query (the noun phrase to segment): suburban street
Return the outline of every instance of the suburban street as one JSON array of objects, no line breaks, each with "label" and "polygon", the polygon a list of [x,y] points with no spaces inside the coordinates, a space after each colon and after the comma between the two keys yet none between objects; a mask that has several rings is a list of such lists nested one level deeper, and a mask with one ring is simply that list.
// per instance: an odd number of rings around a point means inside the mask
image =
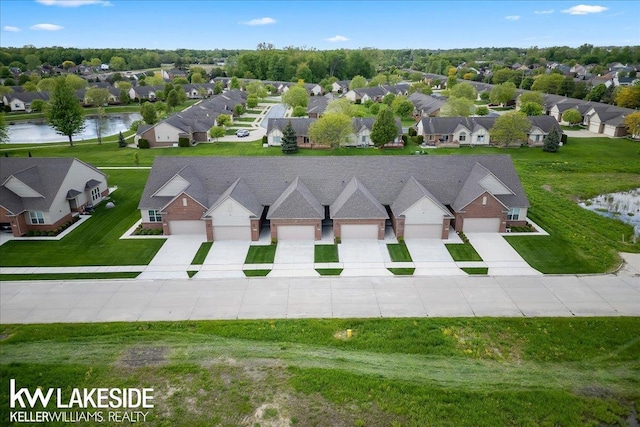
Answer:
[{"label": "suburban street", "polygon": [[633,256],[633,261],[616,275],[572,276],[507,276],[353,277],[289,278],[275,277],[253,278],[147,280],[41,281],[0,282],[0,323],[101,322],[128,321],[282,318],[333,318],[512,316],[518,317],[573,316],[640,316],[640,270],[637,256]]}]

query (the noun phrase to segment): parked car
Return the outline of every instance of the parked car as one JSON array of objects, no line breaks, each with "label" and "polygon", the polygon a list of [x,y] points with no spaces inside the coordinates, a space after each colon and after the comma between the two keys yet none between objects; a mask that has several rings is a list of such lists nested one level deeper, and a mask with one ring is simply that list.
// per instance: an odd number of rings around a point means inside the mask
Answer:
[{"label": "parked car", "polygon": [[244,129],[241,129],[237,130],[236,133],[235,133],[237,137],[247,137],[251,134],[250,133],[248,130]]}]

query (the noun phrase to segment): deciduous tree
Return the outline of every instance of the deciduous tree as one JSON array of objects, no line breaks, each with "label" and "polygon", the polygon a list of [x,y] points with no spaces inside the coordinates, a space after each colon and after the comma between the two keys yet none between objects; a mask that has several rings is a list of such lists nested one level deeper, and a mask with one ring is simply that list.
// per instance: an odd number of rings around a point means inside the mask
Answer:
[{"label": "deciduous tree", "polygon": [[298,106],[306,107],[308,103],[308,95],[306,89],[302,86],[296,85],[289,88],[282,96],[282,101],[286,104],[291,108]]},{"label": "deciduous tree", "polygon": [[355,75],[352,79],[349,84],[349,89],[351,90],[361,88],[363,88],[367,86],[367,79],[364,77],[360,75]]},{"label": "deciduous tree", "polygon": [[514,143],[526,141],[527,135],[531,127],[531,124],[524,113],[514,111],[510,111],[497,118],[490,130],[491,140],[501,146],[508,146]]},{"label": "deciduous tree", "polygon": [[218,126],[226,127],[230,126],[232,122],[230,116],[226,114],[219,114],[217,118],[217,122]]},{"label": "deciduous tree", "polygon": [[544,104],[544,99],[541,92],[529,91],[531,92],[526,92],[519,96],[518,101],[519,105],[523,105],[528,102],[533,102],[540,105],[542,107]]},{"label": "deciduous tree", "polygon": [[209,131],[209,135],[217,141],[221,137],[225,135],[226,131],[224,127],[220,126],[213,126]]},{"label": "deciduous tree", "polygon": [[449,92],[449,96],[453,98],[465,98],[474,101],[477,99],[477,93],[475,88],[471,84],[464,82],[457,84],[451,88]]},{"label": "deciduous tree", "polygon": [[520,108],[520,111],[528,116],[537,116],[542,114],[542,106],[537,103],[533,102],[527,102],[523,104],[522,104]]},{"label": "deciduous tree", "polygon": [[357,117],[359,114],[359,110],[357,106],[344,97],[343,97],[332,100],[325,109],[325,113],[332,112],[344,114],[350,117]]},{"label": "deciduous tree", "polygon": [[634,112],[629,114],[625,117],[624,122],[625,126],[630,134],[631,134],[633,138],[640,138],[640,112]]},{"label": "deciduous tree", "polygon": [[390,142],[393,142],[398,133],[398,129],[396,125],[394,114],[390,107],[382,107],[376,117],[370,136],[372,141],[376,147],[381,147]]},{"label": "deciduous tree", "polygon": [[578,110],[574,108],[575,109],[570,109],[564,112],[562,116],[563,121],[567,122],[572,125],[578,124],[578,123],[582,122],[582,116]]},{"label": "deciduous tree", "polygon": [[615,98],[616,105],[619,107],[630,108],[636,109],[640,107],[640,86],[637,85],[621,87]]},{"label": "deciduous tree", "polygon": [[143,119],[147,124],[152,125],[156,123],[158,119],[156,109],[153,103],[148,102],[144,102],[141,107],[141,114]]},{"label": "deciduous tree", "polygon": [[392,104],[393,111],[398,115],[402,117],[407,117],[411,115],[415,108],[413,103],[408,99],[404,96],[397,96],[394,100]]},{"label": "deciduous tree", "polygon": [[457,98],[449,98],[445,104],[441,107],[440,115],[444,117],[465,117],[469,116],[473,113],[474,107],[474,102],[466,98]]},{"label": "deciduous tree", "polygon": [[319,119],[310,125],[309,130],[309,135],[312,141],[318,144],[325,145],[335,148],[339,147],[353,132],[352,120],[349,116],[339,113],[326,113]]},{"label": "deciduous tree", "polygon": [[50,95],[49,103],[45,113],[45,118],[48,124],[52,126],[59,134],[67,136],[69,140],[70,145],[73,146],[73,136],[81,132],[85,128],[84,112],[78,100],[75,96],[74,91],[68,84],[67,79],[61,78],[56,79],[54,88]]},{"label": "deciduous tree", "polygon": [[4,113],[0,113],[0,143],[4,143],[8,142],[8,135],[7,124],[5,119],[5,115]]},{"label": "deciduous tree", "polygon": [[490,93],[489,98],[493,104],[505,104],[509,101],[515,98],[516,94],[516,87],[514,83],[510,82],[506,82],[501,84],[500,84],[493,87]]}]

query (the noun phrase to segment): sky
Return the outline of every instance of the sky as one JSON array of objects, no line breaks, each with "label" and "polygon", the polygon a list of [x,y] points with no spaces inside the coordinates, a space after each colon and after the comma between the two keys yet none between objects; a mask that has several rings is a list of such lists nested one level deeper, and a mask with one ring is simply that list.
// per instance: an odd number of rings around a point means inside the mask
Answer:
[{"label": "sky", "polygon": [[379,1],[375,0],[333,1],[213,1],[125,0],[0,0],[0,47],[20,47],[25,45],[88,48],[209,49],[255,49],[260,42],[272,43],[277,49],[289,46],[320,49],[360,48],[399,49],[409,48],[442,49],[488,47],[533,47],[565,46],[576,47],[586,43],[598,46],[617,46],[640,45],[640,0],[614,1],[473,1]]}]

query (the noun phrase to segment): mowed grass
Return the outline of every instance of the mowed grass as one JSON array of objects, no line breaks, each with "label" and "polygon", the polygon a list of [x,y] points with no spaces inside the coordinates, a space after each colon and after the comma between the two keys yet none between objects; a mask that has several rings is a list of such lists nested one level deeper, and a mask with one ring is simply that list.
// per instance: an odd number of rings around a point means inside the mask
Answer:
[{"label": "mowed grass", "polygon": [[245,261],[246,264],[270,264],[274,262],[276,248],[275,244],[268,245],[250,246]]},{"label": "mowed grass", "polygon": [[482,261],[482,259],[475,249],[469,242],[461,244],[444,244],[452,257],[454,261]]},{"label": "mowed grass", "polygon": [[195,256],[191,263],[191,264],[198,265],[202,265],[204,262],[213,244],[213,242],[206,242],[202,243]]},{"label": "mowed grass", "polygon": [[412,262],[412,259],[408,249],[403,241],[396,244],[386,244],[391,260],[394,262]]},{"label": "mowed grass", "polygon": [[446,426],[558,425],[567,426],[626,425],[626,420],[640,400],[640,318],[618,318],[504,319],[359,319],[216,321],[27,325],[4,325],[0,331],[0,379],[0,419],[9,419],[8,378],[15,378],[20,387],[41,388],[152,387],[155,405],[146,424],[153,426],[227,425]]},{"label": "mowed grass", "polygon": [[12,240],[0,246],[0,266],[6,267],[15,266],[76,266],[119,265],[147,265],[164,243],[165,239],[133,239],[119,240],[121,236],[141,218],[137,207],[149,170],[106,170],[109,186],[117,185],[119,189],[110,196],[116,208],[106,210],[104,202],[97,206],[92,218],[85,222],[60,241]]},{"label": "mowed grass", "polygon": [[12,281],[35,280],[88,280],[111,279],[132,279],[137,277],[141,273],[137,272],[96,272],[82,273],[41,273],[19,274],[0,274],[0,281]]},{"label": "mowed grass", "polygon": [[315,245],[314,250],[314,262],[319,263],[334,263],[339,262],[339,258],[338,249],[337,245],[333,244],[334,245]]}]

